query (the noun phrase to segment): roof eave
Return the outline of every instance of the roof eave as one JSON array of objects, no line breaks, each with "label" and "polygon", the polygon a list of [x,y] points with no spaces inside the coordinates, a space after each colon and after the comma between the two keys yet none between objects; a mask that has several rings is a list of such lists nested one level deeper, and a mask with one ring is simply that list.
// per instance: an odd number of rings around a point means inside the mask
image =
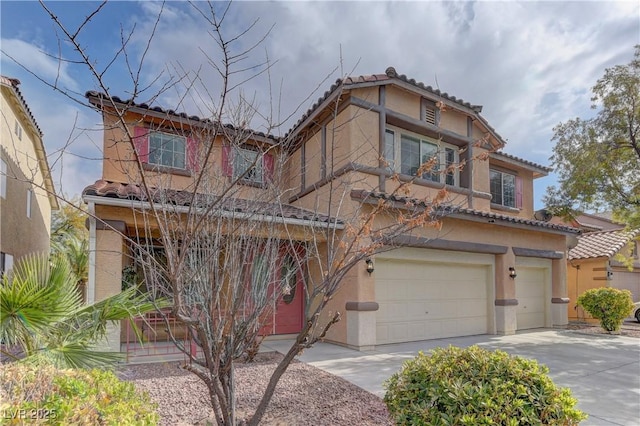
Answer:
[{"label": "roof eave", "polygon": [[[173,114],[168,111],[157,111],[152,108],[142,106],[135,104],[129,104],[120,100],[116,100],[110,97],[107,103],[104,102],[100,93],[95,92],[87,92],[85,96],[94,107],[103,113],[105,108],[113,108],[114,106],[126,109],[126,111],[145,116],[163,119],[168,119],[172,122],[182,124],[194,128],[198,128],[205,129],[213,127],[217,123],[208,119],[196,119],[189,116],[184,116],[187,114]],[[219,128],[223,128],[227,131],[236,132],[246,132],[246,136],[253,140],[273,145],[279,143],[280,138],[275,136],[266,134],[248,129],[239,129],[231,125],[226,125],[218,123]]]},{"label": "roof eave", "polygon": [[490,154],[490,158],[521,168],[525,169],[529,171],[533,172],[534,179],[537,178],[547,176],[553,169],[543,166],[539,165],[526,161],[517,159],[499,152],[494,152]]}]

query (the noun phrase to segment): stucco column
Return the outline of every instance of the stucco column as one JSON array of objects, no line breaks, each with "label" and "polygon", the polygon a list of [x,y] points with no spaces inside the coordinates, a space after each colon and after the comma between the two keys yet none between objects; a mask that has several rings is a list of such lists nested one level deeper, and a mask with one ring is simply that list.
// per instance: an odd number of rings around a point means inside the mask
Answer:
[{"label": "stucco column", "polygon": [[[352,300],[347,300],[345,304],[347,327],[346,326],[347,338],[347,346],[358,350],[372,350],[376,343],[376,312],[379,306],[375,299],[375,270],[371,275],[366,271],[366,267],[364,261],[362,264],[358,264],[352,271],[352,277],[357,288],[356,297]],[[375,268],[375,259],[371,259],[374,261]]]},{"label": "stucco column", "polygon": [[[122,271],[122,262],[123,238],[120,233],[109,229],[97,229],[96,234],[95,265],[95,301],[98,302],[110,296],[117,294],[121,292]],[[99,349],[109,351],[120,352],[120,322],[116,324],[108,324],[106,339],[99,344]]]},{"label": "stucco column", "polygon": [[567,292],[567,286],[566,282],[567,276],[567,266],[565,258],[552,260],[552,313],[552,325],[555,327],[565,327],[568,323],[568,308],[569,300]]},{"label": "stucco column", "polygon": [[495,264],[495,311],[496,333],[506,335],[515,334],[517,328],[516,307],[518,303],[516,297],[515,280],[509,276],[509,267],[515,267],[515,256],[512,250],[508,250],[507,253],[496,255]]}]

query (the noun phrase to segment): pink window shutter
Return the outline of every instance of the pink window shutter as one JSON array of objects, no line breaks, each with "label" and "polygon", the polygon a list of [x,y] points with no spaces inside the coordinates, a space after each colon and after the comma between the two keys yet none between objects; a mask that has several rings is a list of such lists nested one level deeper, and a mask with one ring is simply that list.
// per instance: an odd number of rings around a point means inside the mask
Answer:
[{"label": "pink window shutter", "polygon": [[274,159],[272,154],[265,154],[263,157],[263,162],[265,173],[265,181],[270,183],[273,179],[274,171]]},{"label": "pink window shutter", "polygon": [[142,163],[148,163],[149,159],[149,137],[148,139],[149,130],[143,127],[134,127],[134,141],[133,139],[135,149],[139,158]]},{"label": "pink window shutter", "polygon": [[522,208],[523,206],[523,181],[521,177],[516,177],[516,208]]},{"label": "pink window shutter", "polygon": [[198,144],[196,139],[192,138],[187,138],[187,144],[186,148],[187,152],[187,162],[189,170],[197,172],[200,170]]},{"label": "pink window shutter", "polygon": [[233,172],[233,168],[231,151],[232,147],[228,145],[222,146],[222,171],[224,176],[232,176]]}]

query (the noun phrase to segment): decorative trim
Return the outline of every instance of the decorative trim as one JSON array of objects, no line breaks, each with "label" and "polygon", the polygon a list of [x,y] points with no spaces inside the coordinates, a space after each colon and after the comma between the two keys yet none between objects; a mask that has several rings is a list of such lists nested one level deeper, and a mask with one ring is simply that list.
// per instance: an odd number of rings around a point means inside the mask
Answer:
[{"label": "decorative trim", "polygon": [[98,231],[105,230],[109,230],[119,232],[124,234],[126,230],[126,225],[124,221],[114,220],[109,220],[97,219],[96,222],[95,229]]},{"label": "decorative trim", "polygon": [[507,206],[502,205],[494,203],[490,203],[490,205],[491,209],[495,210],[504,211],[512,213],[520,213],[521,209],[513,207]]},{"label": "decorative trim", "polygon": [[304,190],[306,183],[306,151],[306,141],[301,142],[301,176],[300,180],[301,184],[301,191]]},{"label": "decorative trim", "polygon": [[376,302],[357,302],[351,301],[346,303],[345,307],[347,311],[357,311],[361,312],[372,311],[377,311],[379,308],[379,304]]},{"label": "decorative trim", "polygon": [[188,170],[184,169],[180,169],[166,166],[153,164],[149,163],[142,163],[142,166],[145,171],[148,171],[160,173],[165,173],[183,176],[191,177],[192,173]]},{"label": "decorative trim", "polygon": [[524,257],[530,257],[550,259],[563,259],[564,255],[562,252],[549,250],[543,250],[526,248],[518,247],[512,247],[512,250],[515,256]]},{"label": "decorative trim", "polygon": [[566,304],[570,303],[570,299],[566,297],[562,297],[564,298],[552,298],[551,301],[552,304]]},{"label": "decorative trim", "polygon": [[494,304],[496,306],[517,306],[519,303],[517,299],[495,299]]},{"label": "decorative trim", "polygon": [[422,237],[418,237],[406,235],[402,235],[392,239],[390,244],[420,248],[427,248],[451,251],[457,251],[477,253],[488,254],[506,254],[508,250],[508,246],[497,245],[481,243],[477,243],[439,239],[431,239]]},{"label": "decorative trim", "polygon": [[[385,150],[386,136],[386,111],[385,107],[386,99],[386,93],[385,86],[379,86],[379,105],[383,108],[378,112],[379,118],[379,145],[378,149],[379,159],[380,157],[378,167],[383,168],[384,166],[382,157],[383,158]],[[386,176],[379,174],[379,189],[382,193],[386,191]]]},{"label": "decorative trim", "polygon": [[323,125],[321,131],[321,177],[322,179],[326,178],[327,174],[327,142],[326,138],[327,136],[326,125]]},{"label": "decorative trim", "polygon": [[[478,191],[474,191],[476,190],[472,191],[472,194],[474,198],[481,198],[489,200],[492,198],[492,195],[489,193]],[[470,165],[471,165],[470,163],[467,167]]]},{"label": "decorative trim", "polygon": [[443,142],[450,143],[459,146],[467,146],[468,142],[474,142],[469,138],[449,130],[443,129],[420,120],[397,112],[357,97],[352,96],[349,98],[350,104],[364,109],[380,113],[384,111],[387,117],[387,123],[399,125],[399,126],[415,132],[440,139],[441,137]]}]

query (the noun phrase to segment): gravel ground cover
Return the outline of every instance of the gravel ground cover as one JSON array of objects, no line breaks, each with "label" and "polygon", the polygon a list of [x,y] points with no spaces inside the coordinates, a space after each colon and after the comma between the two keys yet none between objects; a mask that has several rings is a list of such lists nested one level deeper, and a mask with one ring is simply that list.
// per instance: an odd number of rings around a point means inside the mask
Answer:
[{"label": "gravel ground cover", "polygon": [[[261,424],[282,426],[299,425],[319,426],[326,425],[344,426],[359,425],[392,425],[386,407],[380,398],[338,377],[306,364],[294,361],[281,379]],[[213,420],[206,386],[195,376],[180,368],[180,362],[130,365],[121,367],[118,371],[119,377],[133,382],[138,390],[147,391],[153,401],[157,403],[162,425],[204,425]],[[236,375],[238,391],[238,409],[240,416],[248,416],[253,412],[281,355],[276,353],[260,353],[254,363],[238,364]],[[598,325],[573,323],[566,327],[572,331],[585,334],[609,334]],[[640,324],[626,321],[619,334],[623,336],[640,338]]]},{"label": "gravel ground cover", "polygon": [[[386,407],[380,398],[346,381],[307,364],[294,362],[284,374],[277,388],[261,424],[268,425],[319,425],[349,426],[354,425],[392,425]],[[118,377],[133,382],[137,389],[148,392],[152,400],[157,403],[162,425],[204,425],[213,420],[206,386],[194,375],[180,368],[180,362],[130,365],[119,368]],[[236,371],[238,408],[241,417],[253,413],[281,354],[261,352],[253,363],[239,364]]]}]

